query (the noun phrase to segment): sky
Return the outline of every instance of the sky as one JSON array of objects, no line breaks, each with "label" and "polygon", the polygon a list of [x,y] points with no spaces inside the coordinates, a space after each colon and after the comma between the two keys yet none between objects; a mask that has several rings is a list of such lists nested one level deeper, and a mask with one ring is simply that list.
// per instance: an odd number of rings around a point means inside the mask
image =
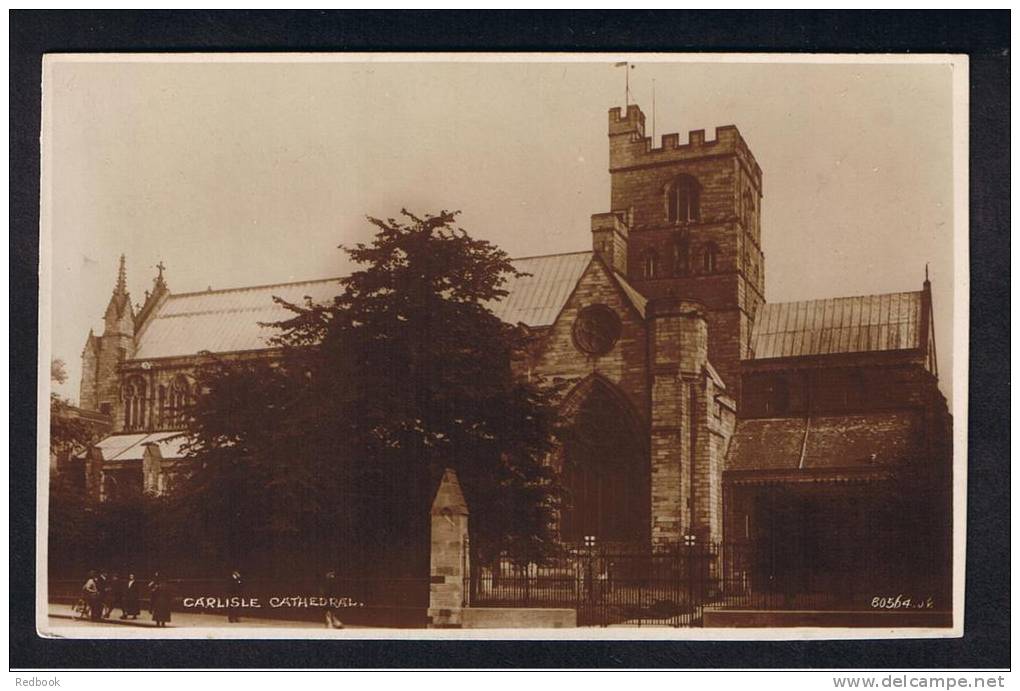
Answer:
[{"label": "sky", "polygon": [[[417,213],[460,209],[460,226],[518,256],[591,249],[590,215],[609,211],[607,110],[626,101],[624,68],[613,68],[614,57],[597,57],[588,62],[166,62],[49,62],[44,69],[43,246],[49,241],[52,272],[51,355],[66,361],[69,379],[57,392],[77,400],[81,352],[90,327],[99,333],[123,252],[132,300],[141,303],[161,260],[171,292],[184,292],[340,276],[352,269],[338,246],[372,238],[365,216],[394,217],[403,206]],[[762,230],[767,301],[774,302],[921,289],[927,262],[933,286],[941,388],[951,399],[953,299],[953,218],[952,67],[947,64],[763,64],[643,61],[636,55],[630,73],[631,101],[642,105],[651,134],[653,83],[656,137],[718,126],[736,124],[763,170]]]}]

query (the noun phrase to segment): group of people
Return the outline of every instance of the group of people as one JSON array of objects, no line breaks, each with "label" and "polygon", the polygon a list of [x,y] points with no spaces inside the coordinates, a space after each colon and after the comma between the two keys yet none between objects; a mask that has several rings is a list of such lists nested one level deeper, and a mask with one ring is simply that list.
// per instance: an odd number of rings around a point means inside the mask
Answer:
[{"label": "group of people", "polygon": [[[144,588],[131,572],[124,579],[115,574],[110,576],[104,571],[91,571],[81,590],[81,595],[75,607],[80,617],[98,621],[109,619],[116,608],[121,610],[120,620],[137,620],[140,614],[141,595],[143,590],[148,594],[149,611],[157,627],[165,627],[170,620],[173,595],[170,584],[157,572]],[[320,581],[319,594],[325,598],[324,614],[326,628],[345,628],[337,612],[340,595],[335,571],[329,569]],[[226,584],[227,605],[226,612],[229,623],[240,623],[240,611],[237,604],[244,593],[244,584],[239,570],[233,570]]]},{"label": "group of people", "polygon": [[140,614],[141,595],[143,588],[149,595],[149,610],[158,627],[164,627],[171,617],[171,606],[172,598],[168,584],[157,572],[145,587],[138,581],[133,573],[129,573],[126,578],[120,578],[117,574],[109,575],[104,571],[91,571],[81,590],[81,596],[75,608],[81,618],[88,618],[94,621],[108,620],[116,609],[121,609],[120,620],[136,620]]}]

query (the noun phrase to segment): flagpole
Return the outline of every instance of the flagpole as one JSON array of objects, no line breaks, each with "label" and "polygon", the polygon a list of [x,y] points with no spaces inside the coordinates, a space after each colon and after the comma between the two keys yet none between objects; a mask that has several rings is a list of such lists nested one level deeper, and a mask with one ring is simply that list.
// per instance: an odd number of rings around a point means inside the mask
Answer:
[{"label": "flagpole", "polygon": [[623,67],[625,70],[625,100],[626,110],[629,110],[630,97],[629,80],[629,71],[634,67],[628,63],[630,62],[616,62],[613,67]]},{"label": "flagpole", "polygon": [[656,114],[655,97],[655,80],[653,77],[652,82],[652,145],[655,146],[655,118]]}]

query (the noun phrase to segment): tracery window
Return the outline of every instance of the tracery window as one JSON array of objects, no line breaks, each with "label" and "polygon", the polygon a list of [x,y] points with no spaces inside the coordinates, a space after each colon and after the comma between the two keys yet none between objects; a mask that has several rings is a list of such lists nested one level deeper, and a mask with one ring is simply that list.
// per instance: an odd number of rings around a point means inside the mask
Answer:
[{"label": "tracery window", "polygon": [[161,427],[166,427],[168,423],[167,412],[167,390],[164,385],[160,385],[157,390],[157,413],[158,425]]},{"label": "tracery window", "polygon": [[683,223],[696,222],[700,220],[700,185],[692,176],[680,175],[667,187],[667,218],[670,223]]},{"label": "tracery window", "polygon": [[172,380],[168,394],[168,411],[169,424],[173,427],[179,427],[183,425],[185,421],[185,412],[187,407],[190,403],[190,386],[187,379],[184,375],[179,374]]},{"label": "tracery window", "polygon": [[139,430],[145,428],[146,399],[146,385],[144,379],[139,376],[131,376],[124,385],[123,395],[125,426],[125,430]]}]

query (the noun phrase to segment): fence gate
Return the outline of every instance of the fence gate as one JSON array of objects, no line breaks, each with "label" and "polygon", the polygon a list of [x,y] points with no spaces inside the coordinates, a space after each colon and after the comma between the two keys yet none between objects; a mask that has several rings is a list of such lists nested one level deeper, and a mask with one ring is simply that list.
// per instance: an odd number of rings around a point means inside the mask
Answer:
[{"label": "fence gate", "polygon": [[576,609],[578,626],[608,626],[612,625],[689,627],[701,625],[704,604],[715,595],[716,549],[712,544],[683,545],[660,552],[634,552],[588,549],[573,550],[563,557],[545,565],[515,563],[507,558],[477,569],[466,588],[471,606],[543,607],[568,607]]}]

